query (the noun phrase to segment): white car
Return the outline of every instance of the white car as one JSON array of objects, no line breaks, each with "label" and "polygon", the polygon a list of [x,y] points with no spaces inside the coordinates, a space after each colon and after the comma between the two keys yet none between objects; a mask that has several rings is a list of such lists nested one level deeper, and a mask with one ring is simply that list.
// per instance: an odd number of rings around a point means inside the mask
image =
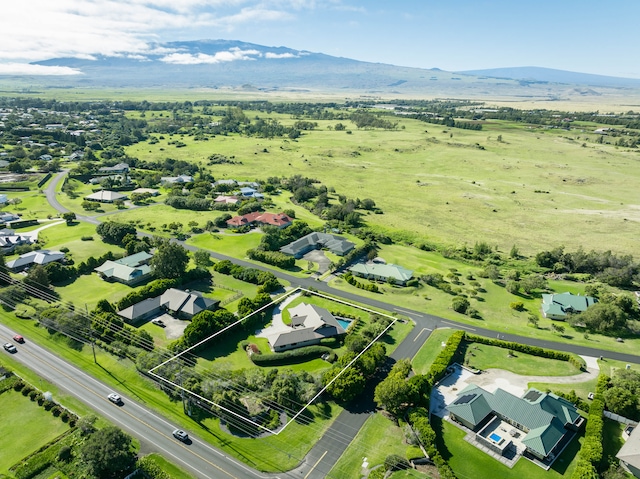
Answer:
[{"label": "white car", "polygon": [[3,347],[7,352],[11,353],[15,353],[17,352],[17,348],[11,343],[6,343],[2,345],[4,346]]},{"label": "white car", "polygon": [[121,398],[118,394],[114,393],[110,393],[108,396],[109,401],[110,401],[115,404],[119,404],[118,405],[122,403],[122,399]]},{"label": "white car", "polygon": [[179,429],[175,429],[172,433],[173,436],[183,442],[188,442],[189,438],[188,434],[184,431]]}]

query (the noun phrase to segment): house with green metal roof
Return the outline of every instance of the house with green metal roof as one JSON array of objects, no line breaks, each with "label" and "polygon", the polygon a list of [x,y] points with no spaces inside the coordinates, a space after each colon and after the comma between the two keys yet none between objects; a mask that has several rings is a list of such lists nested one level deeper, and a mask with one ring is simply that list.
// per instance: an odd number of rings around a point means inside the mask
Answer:
[{"label": "house with green metal roof", "polygon": [[547,393],[531,388],[521,398],[499,388],[493,394],[475,385],[470,385],[459,393],[456,399],[447,408],[450,419],[466,427],[476,433],[476,440],[491,450],[502,455],[507,451],[515,449],[518,453],[550,464],[562,450],[584,423],[584,418],[580,416],[573,404],[555,394]]},{"label": "house with green metal roof", "polygon": [[148,264],[153,255],[143,251],[114,261],[108,260],[100,266],[94,269],[102,279],[109,281],[114,281],[126,284],[131,286],[139,283],[149,278],[152,273],[152,267]]},{"label": "house with green metal roof", "polygon": [[392,277],[396,284],[403,285],[413,277],[413,271],[394,264],[389,264],[368,262],[366,263],[358,263],[354,265],[349,269],[353,274],[367,279],[379,281],[387,281]]},{"label": "house with green metal roof", "polygon": [[542,294],[542,310],[544,317],[556,320],[566,320],[569,314],[575,314],[583,312],[590,306],[596,303],[597,299],[589,296],[575,295],[568,292],[557,294]]}]

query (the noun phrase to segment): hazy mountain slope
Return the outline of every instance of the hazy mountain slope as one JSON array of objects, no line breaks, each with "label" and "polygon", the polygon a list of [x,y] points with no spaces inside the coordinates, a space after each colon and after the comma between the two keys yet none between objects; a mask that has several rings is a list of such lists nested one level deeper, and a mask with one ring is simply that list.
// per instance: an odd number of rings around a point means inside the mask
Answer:
[{"label": "hazy mountain slope", "polygon": [[543,82],[573,84],[589,86],[618,87],[636,88],[640,87],[640,79],[625,78],[591,74],[575,72],[539,67],[512,67],[510,68],[500,68],[492,69],[463,71],[458,73],[466,75],[481,76],[506,79],[521,80],[531,82]]}]

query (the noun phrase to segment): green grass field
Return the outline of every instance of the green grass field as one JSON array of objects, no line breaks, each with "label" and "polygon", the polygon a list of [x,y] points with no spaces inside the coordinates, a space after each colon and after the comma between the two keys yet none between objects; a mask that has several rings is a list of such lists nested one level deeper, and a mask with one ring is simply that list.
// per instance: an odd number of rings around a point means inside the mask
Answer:
[{"label": "green grass field", "polygon": [[416,374],[423,374],[427,373],[431,365],[442,349],[442,344],[446,342],[449,338],[456,330],[447,328],[435,329],[412,360],[412,368]]},{"label": "green grass field", "polygon": [[579,374],[579,370],[568,362],[535,356],[529,354],[518,352],[512,352],[500,347],[476,343],[468,343],[464,342],[463,346],[465,354],[464,359],[465,364],[476,369],[483,370],[491,368],[497,368],[507,370],[519,375],[532,376],[568,376]]},{"label": "green grass field", "polygon": [[[271,176],[299,174],[316,178],[349,197],[373,198],[385,214],[365,216],[370,223],[390,231],[408,231],[420,239],[458,245],[483,240],[506,251],[515,243],[525,254],[563,244],[570,248],[600,249],[603,243],[618,251],[633,252],[635,238],[639,232],[636,187],[640,174],[633,166],[638,153],[608,145],[597,145],[591,130],[554,130],[497,121],[485,122],[483,131],[451,129],[398,117],[399,129],[390,131],[352,129],[352,134],[327,129],[335,122],[320,121],[317,130],[306,132],[298,141],[220,136],[198,143],[188,136],[168,135],[156,144],[142,143],[126,148],[128,154],[145,160],[166,156],[201,163],[213,152],[234,157],[243,164],[211,166],[213,175],[220,178],[261,179]],[[273,117],[285,124],[295,121],[287,116],[246,111],[247,116]],[[187,144],[187,148],[176,148],[167,142],[178,139]],[[601,241],[615,231],[616,242]]]},{"label": "green grass field", "polygon": [[40,447],[48,443],[67,430],[69,426],[51,413],[18,392],[10,390],[0,394],[0,411],[2,411],[2,428],[3,434],[0,435],[0,473],[8,475],[8,469],[25,457],[34,452]]},{"label": "green grass field", "polygon": [[168,474],[169,478],[174,479],[196,479],[192,475],[188,473],[184,470],[169,461],[159,454],[154,453],[144,457],[146,457],[154,463],[163,471]]}]

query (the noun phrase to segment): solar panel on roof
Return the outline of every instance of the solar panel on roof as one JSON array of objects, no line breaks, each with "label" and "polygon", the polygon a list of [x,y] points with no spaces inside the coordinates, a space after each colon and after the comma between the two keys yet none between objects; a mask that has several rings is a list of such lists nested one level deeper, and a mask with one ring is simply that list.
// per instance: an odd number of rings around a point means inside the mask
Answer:
[{"label": "solar panel on roof", "polygon": [[542,395],[543,394],[539,391],[533,390],[529,390],[524,397],[524,399],[533,402],[537,401]]},{"label": "solar panel on roof", "polygon": [[468,394],[455,399],[457,400],[453,403],[456,404],[466,404],[476,397],[476,394]]}]

